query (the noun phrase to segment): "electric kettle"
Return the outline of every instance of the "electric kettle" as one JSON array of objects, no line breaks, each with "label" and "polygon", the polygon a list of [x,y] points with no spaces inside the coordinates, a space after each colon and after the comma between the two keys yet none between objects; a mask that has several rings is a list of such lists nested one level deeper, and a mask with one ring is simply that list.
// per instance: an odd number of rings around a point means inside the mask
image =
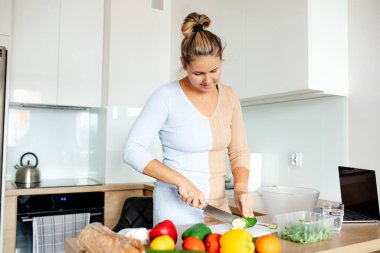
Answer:
[{"label": "electric kettle", "polygon": [[[38,163],[38,159],[36,155],[34,153],[28,152],[22,155],[20,159],[20,165],[16,165],[14,166],[17,170],[15,179],[15,183],[18,184],[26,184],[24,185],[38,184],[40,181],[40,172],[38,168],[37,167]],[[27,155],[33,156],[35,160],[35,164],[33,165],[30,164],[30,160],[27,160],[27,164],[25,166],[23,162],[23,161],[26,156],[29,156]]]}]

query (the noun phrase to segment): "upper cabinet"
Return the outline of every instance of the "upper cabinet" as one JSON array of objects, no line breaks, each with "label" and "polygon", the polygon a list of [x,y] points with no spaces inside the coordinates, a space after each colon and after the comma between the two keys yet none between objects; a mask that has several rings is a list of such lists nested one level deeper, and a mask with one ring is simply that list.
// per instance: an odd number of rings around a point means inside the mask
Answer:
[{"label": "upper cabinet", "polygon": [[348,6],[347,0],[255,0],[247,2],[246,8],[247,12],[246,19],[246,53],[245,57],[246,69],[246,81],[238,91],[243,103],[253,104],[268,101],[278,101],[328,95],[347,95],[348,83]]},{"label": "upper cabinet", "polygon": [[7,36],[9,36],[10,32],[11,22],[11,14],[12,0],[0,0],[0,35]]},{"label": "upper cabinet", "polygon": [[[148,0],[113,0],[106,2],[105,31],[105,52],[104,65],[105,63],[104,90],[108,91],[104,95],[104,104],[110,106],[124,106],[128,107],[141,108],[157,87],[170,81],[170,50],[172,46],[170,42],[171,28],[171,0],[160,0],[156,1]],[[177,44],[173,46],[179,49]]]},{"label": "upper cabinet", "polygon": [[11,25],[11,16],[12,0],[0,0],[0,46],[5,46],[7,49],[9,46],[9,37]]},{"label": "upper cabinet", "polygon": [[10,51],[9,56],[9,79],[10,87],[9,100],[13,102],[77,106],[101,106],[103,45],[103,27],[104,5],[103,0],[13,0],[13,10]]},{"label": "upper cabinet", "polygon": [[225,0],[194,1],[179,0],[173,2],[173,21],[174,29],[172,35],[172,61],[176,68],[172,68],[172,75],[176,75],[174,71],[179,65],[175,62],[179,57],[179,44],[182,37],[180,33],[180,25],[186,15],[192,11],[208,14],[212,21],[209,30],[220,36],[225,45],[222,82],[234,87],[244,105],[257,104],[290,100],[329,95],[347,95],[348,79],[348,5],[347,0],[242,0],[231,1]]}]

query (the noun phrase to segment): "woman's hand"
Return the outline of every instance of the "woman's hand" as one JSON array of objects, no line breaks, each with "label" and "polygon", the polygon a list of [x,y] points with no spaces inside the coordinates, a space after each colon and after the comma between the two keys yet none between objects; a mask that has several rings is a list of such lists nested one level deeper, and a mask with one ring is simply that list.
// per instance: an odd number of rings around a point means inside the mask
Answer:
[{"label": "woman's hand", "polygon": [[200,208],[200,209],[204,208],[207,204],[202,191],[201,191],[189,181],[188,180],[184,180],[184,181],[178,184],[177,188],[182,200],[183,201],[188,205],[196,208]]},{"label": "woman's hand", "polygon": [[240,210],[243,217],[254,217],[253,210],[253,197],[251,193],[243,191],[235,191],[234,194],[234,199],[236,204]]}]

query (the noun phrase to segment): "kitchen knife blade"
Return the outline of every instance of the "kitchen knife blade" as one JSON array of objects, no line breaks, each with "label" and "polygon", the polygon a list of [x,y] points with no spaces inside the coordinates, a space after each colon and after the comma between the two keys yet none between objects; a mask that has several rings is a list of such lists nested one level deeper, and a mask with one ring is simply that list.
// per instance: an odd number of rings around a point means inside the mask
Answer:
[{"label": "kitchen knife blade", "polygon": [[205,214],[220,221],[231,224],[233,220],[233,219],[241,217],[224,211],[211,205],[207,204],[205,208],[203,208],[203,210],[204,214]]}]

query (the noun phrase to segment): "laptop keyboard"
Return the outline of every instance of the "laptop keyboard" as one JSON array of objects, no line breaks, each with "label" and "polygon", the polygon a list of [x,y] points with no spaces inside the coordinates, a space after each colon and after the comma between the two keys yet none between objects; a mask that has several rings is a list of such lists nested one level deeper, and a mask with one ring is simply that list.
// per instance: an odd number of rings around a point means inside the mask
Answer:
[{"label": "laptop keyboard", "polygon": [[360,220],[367,221],[374,220],[373,218],[363,215],[353,212],[354,211],[345,210],[344,212],[344,216],[343,220],[346,221],[356,221]]}]

